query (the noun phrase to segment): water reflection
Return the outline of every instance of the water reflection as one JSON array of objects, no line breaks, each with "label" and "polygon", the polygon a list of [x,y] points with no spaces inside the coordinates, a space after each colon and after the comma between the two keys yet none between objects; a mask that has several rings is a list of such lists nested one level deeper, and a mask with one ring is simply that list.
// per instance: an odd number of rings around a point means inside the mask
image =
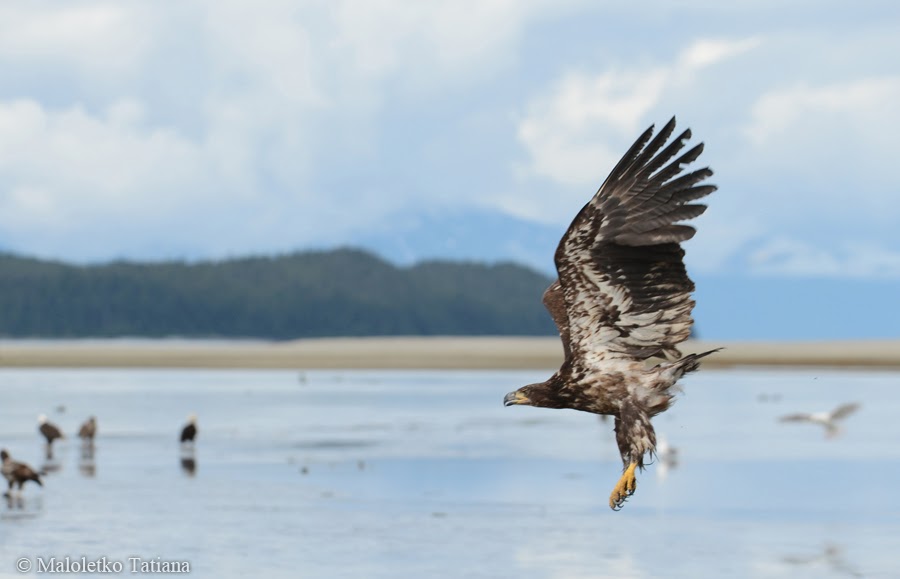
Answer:
[{"label": "water reflection", "polygon": [[41,466],[40,470],[40,474],[48,474],[55,473],[59,472],[62,468],[62,463],[58,460],[53,458],[51,454],[45,461]]},{"label": "water reflection", "polygon": [[82,441],[79,465],[79,472],[84,476],[88,478],[94,478],[96,475],[95,449],[93,439],[86,439]]},{"label": "water reflection", "polygon": [[827,543],[822,547],[822,551],[813,555],[801,556],[786,556],[781,559],[784,563],[792,566],[803,567],[821,565],[827,566],[834,573],[850,577],[861,577],[864,575],[845,559],[843,555],[843,549],[838,545],[831,543]]},{"label": "water reflection", "polygon": [[180,458],[180,463],[183,473],[190,478],[196,476],[197,464],[194,447],[190,446],[182,449],[182,452]]},{"label": "water reflection", "polygon": [[25,505],[24,498],[21,494],[10,492],[4,494],[7,504],[7,508],[11,510],[23,510]]},{"label": "water reflection", "polygon": [[32,519],[38,516],[43,509],[43,497],[39,495],[26,498],[19,494],[12,496],[4,495],[4,500],[6,507],[0,514],[0,519],[5,520],[19,520]]}]

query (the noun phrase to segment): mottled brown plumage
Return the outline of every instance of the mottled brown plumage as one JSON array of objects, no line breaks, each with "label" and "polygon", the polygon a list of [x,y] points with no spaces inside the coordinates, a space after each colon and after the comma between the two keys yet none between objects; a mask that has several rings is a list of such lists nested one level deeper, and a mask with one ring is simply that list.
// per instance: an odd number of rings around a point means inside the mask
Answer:
[{"label": "mottled brown plumage", "polygon": [[82,424],[79,430],[79,437],[85,441],[93,441],[96,434],[97,427],[96,418],[92,415],[89,419]]},{"label": "mottled brown plumage", "polygon": [[[634,469],[643,468],[645,455],[654,453],[656,441],[650,419],[669,408],[675,393],[672,387],[686,373],[698,369],[700,359],[716,350],[682,357],[677,346],[690,336],[693,285],[685,270],[680,242],[690,239],[696,230],[680,223],[702,214],[707,206],[691,202],[715,192],[715,186],[701,183],[713,173],[708,167],[681,175],[684,167],[698,158],[703,149],[702,143],[679,155],[691,135],[688,129],[667,145],[676,125],[674,117],[654,138],[651,126],[629,149],[594,196],[578,213],[559,243],[554,257],[558,275],[542,298],[556,325],[563,343],[565,358],[560,370],[543,383],[529,385],[507,395],[505,405],[521,404],[553,408],[569,408],[615,417],[616,438],[626,471],[610,498],[610,506],[617,510],[635,490]],[[645,360],[655,357],[670,359],[649,369]]]},{"label": "mottled brown plumage", "polygon": [[2,466],[0,466],[0,471],[8,483],[8,487],[7,496],[11,496],[14,484],[18,486],[19,493],[26,481],[33,481],[42,487],[42,482],[38,474],[31,467],[24,463],[13,460],[5,448],[0,451],[0,460],[2,460]]},{"label": "mottled brown plumage", "polygon": [[48,444],[52,444],[53,441],[57,439],[64,438],[62,431],[54,424],[48,421],[45,415],[40,415],[38,418],[39,431],[42,436],[44,436]]}]

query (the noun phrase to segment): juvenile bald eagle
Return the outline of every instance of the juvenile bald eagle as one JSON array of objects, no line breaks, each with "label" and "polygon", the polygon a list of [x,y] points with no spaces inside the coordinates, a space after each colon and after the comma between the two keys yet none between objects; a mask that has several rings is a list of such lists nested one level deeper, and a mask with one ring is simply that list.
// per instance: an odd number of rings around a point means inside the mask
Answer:
[{"label": "juvenile bald eagle", "polygon": [[17,484],[20,495],[25,482],[30,481],[36,482],[39,486],[43,486],[39,475],[31,467],[24,463],[13,460],[5,448],[0,451],[0,460],[2,460],[2,466],[0,469],[4,478],[8,481],[8,490],[5,496],[12,496],[13,488],[14,484]]},{"label": "juvenile bald eagle", "polygon": [[[691,239],[695,228],[678,223],[701,215],[707,206],[691,202],[711,194],[717,187],[701,183],[713,174],[708,167],[682,175],[683,168],[698,158],[704,147],[700,143],[676,158],[691,134],[688,129],[665,147],[676,126],[674,117],[654,138],[652,126],[644,132],[619,161],[593,198],[581,209],[562,238],[554,256],[559,278],[548,287],[542,299],[556,324],[564,347],[565,359],[560,369],[545,382],[525,386],[506,395],[504,405],[526,405],[554,408],[569,408],[614,417],[616,438],[625,469],[609,498],[610,507],[618,511],[636,488],[635,469],[644,467],[644,455],[655,453],[656,441],[650,418],[668,409],[676,392],[673,386],[685,373],[698,369],[700,359],[718,350],[683,357],[676,346],[690,336],[694,302],[690,297],[694,287],[686,272],[680,242]],[[670,360],[651,367],[644,362],[655,356]]]},{"label": "juvenile bald eagle", "polygon": [[84,442],[92,442],[96,434],[97,426],[96,418],[92,416],[80,426],[78,435]]}]

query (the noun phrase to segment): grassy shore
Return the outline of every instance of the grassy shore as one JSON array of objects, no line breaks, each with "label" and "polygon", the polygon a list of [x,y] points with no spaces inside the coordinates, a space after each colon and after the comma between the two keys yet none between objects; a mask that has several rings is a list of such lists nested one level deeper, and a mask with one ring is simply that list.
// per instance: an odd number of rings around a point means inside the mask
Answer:
[{"label": "grassy shore", "polygon": [[[344,338],[301,340],[286,342],[244,341],[138,340],[0,341],[0,367],[91,367],[335,369],[339,368],[456,369],[556,369],[562,360],[562,348],[557,337],[387,337],[383,338]],[[814,342],[689,342],[682,348],[685,353],[720,347],[726,348],[703,362],[705,367],[756,366],[810,366],[900,368],[900,340],[880,341]]]}]

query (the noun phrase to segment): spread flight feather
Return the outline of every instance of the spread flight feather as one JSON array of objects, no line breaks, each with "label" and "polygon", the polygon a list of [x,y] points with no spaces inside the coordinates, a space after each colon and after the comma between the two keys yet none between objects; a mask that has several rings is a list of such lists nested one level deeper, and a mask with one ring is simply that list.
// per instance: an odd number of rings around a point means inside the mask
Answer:
[{"label": "spread flight feather", "polygon": [[[558,277],[544,293],[543,301],[558,329],[566,357],[559,371],[543,383],[528,385],[505,396],[505,405],[520,404],[556,408],[568,408],[615,416],[616,438],[626,471],[610,498],[610,506],[618,509],[635,490],[634,469],[643,467],[643,456],[655,450],[655,435],[649,418],[669,408],[675,392],[669,389],[686,373],[698,369],[700,359],[716,350],[682,357],[677,346],[691,335],[694,286],[685,269],[680,243],[694,236],[694,227],[680,223],[703,214],[707,206],[693,202],[714,192],[717,187],[702,183],[713,174],[708,167],[683,174],[684,167],[696,160],[704,149],[701,143],[681,153],[692,133],[687,129],[666,146],[675,129],[674,117],[654,138],[653,127],[648,128],[627,151],[589,202],[579,211],[554,252]],[[672,360],[648,369],[644,362],[653,356]]]}]

